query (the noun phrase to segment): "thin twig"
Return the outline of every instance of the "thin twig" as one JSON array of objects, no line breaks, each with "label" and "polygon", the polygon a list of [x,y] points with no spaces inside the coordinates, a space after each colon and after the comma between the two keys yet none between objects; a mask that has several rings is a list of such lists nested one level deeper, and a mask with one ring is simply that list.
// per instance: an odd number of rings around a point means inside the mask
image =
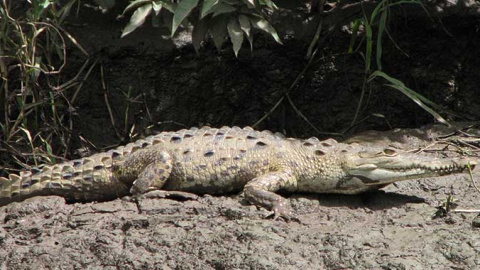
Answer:
[{"label": "thin twig", "polygon": [[480,193],[480,189],[477,186],[472,173],[472,169],[470,164],[467,164],[469,175],[471,180],[474,187],[477,191],[479,193]]},{"label": "thin twig", "polygon": [[307,118],[295,105],[288,94],[287,93],[286,97],[292,107],[295,111],[302,119],[309,124],[311,128],[315,130],[317,134],[319,134],[331,136],[341,136],[343,135],[339,133],[327,132],[322,132],[315,127]]},{"label": "thin twig", "polygon": [[480,209],[453,209],[455,210],[451,210],[450,212],[457,213],[480,213]]},{"label": "thin twig", "polygon": [[92,65],[87,72],[87,73],[77,88],[70,102],[72,104],[73,104],[78,94],[84,83],[89,76],[91,72],[98,62],[99,60],[99,58],[98,57]]},{"label": "thin twig", "polygon": [[[84,63],[77,73],[73,78],[66,82],[60,85],[55,87],[53,85],[52,88],[56,91],[61,92],[65,91],[74,86],[78,84],[78,78],[83,72],[83,71],[86,67],[90,61],[90,58],[88,58]],[[69,101],[68,101],[69,103],[71,102]]]},{"label": "thin twig", "polygon": [[351,122],[350,126],[354,126],[360,113],[361,108],[363,103],[363,101],[365,94],[366,89],[365,91],[367,81],[366,74],[365,75],[363,82],[361,94],[360,99],[357,106],[354,117]]},{"label": "thin twig", "polygon": [[309,60],[307,64],[294,81],[290,86],[283,96],[282,96],[272,108],[254,124],[253,123],[252,128],[254,128],[266,119],[271,113],[277,109],[277,108],[288,94],[289,94],[291,90],[293,90],[298,83],[303,77],[310,66],[316,54],[318,49],[316,49],[313,53]]},{"label": "thin twig", "polygon": [[107,108],[110,117],[111,123],[115,131],[118,138],[123,139],[116,127],[115,119],[111,108],[108,96],[108,89],[105,81],[104,74],[104,68],[102,64],[100,67],[101,75],[101,79],[102,85],[104,92],[104,98]]},{"label": "thin twig", "polygon": [[[316,32],[312,41],[309,46],[308,50],[307,51],[307,56],[309,59],[312,55],[313,49],[318,43],[319,38],[323,27],[323,16],[322,18],[321,16],[320,21],[317,27]],[[323,13],[324,6],[325,2],[325,0],[320,1],[319,9],[320,7],[319,13]]]}]

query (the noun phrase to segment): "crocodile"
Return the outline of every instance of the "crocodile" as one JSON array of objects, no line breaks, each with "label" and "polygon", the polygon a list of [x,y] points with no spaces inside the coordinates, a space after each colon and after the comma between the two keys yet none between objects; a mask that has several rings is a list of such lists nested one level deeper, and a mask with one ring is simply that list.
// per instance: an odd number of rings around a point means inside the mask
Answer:
[{"label": "crocodile", "polygon": [[358,143],[340,143],[333,139],[321,140],[315,138],[303,139],[287,138],[280,134],[267,131],[256,131],[251,128],[227,127],[218,128],[202,127],[170,132],[163,132],[111,150],[79,159],[9,175],[8,179],[0,177],[0,206],[36,196],[59,195],[72,202],[110,200],[128,195],[141,196],[158,191],[203,194],[225,194],[243,191],[246,199],[253,204],[273,211],[274,218],[291,216],[291,211],[286,199],[275,192],[282,190],[288,192],[301,192],[355,194],[380,188],[397,181],[439,176],[465,172],[475,167],[476,161],[466,158],[442,158],[412,153],[398,149],[371,146],[365,147]]}]

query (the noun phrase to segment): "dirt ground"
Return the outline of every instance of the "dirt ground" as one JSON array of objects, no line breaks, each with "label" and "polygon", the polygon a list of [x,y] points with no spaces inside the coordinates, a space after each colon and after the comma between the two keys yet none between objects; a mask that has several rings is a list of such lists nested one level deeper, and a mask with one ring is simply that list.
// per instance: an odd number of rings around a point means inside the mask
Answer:
[{"label": "dirt ground", "polygon": [[[199,200],[179,201],[164,199],[146,199],[137,204],[121,199],[102,203],[68,204],[60,197],[39,197],[0,207],[0,269],[480,269],[480,233],[478,213],[453,213],[436,217],[437,207],[452,194],[458,209],[480,210],[480,194],[466,174],[447,177],[397,183],[377,192],[353,196],[298,194],[287,195],[299,222],[267,219],[268,211],[248,204],[240,194],[225,196],[203,196]],[[266,38],[257,38],[253,52],[244,47],[237,60],[228,46],[219,54],[210,43],[196,56],[187,36],[178,35],[173,41],[164,37],[168,32],[145,26],[123,39],[119,37],[126,22],[114,20],[122,10],[114,10],[107,14],[81,9],[89,14],[72,20],[66,28],[89,53],[90,63],[97,63],[89,75],[81,74],[85,80],[74,106],[73,122],[75,134],[67,158],[79,158],[78,149],[88,148],[93,152],[128,141],[127,132],[132,129],[141,136],[157,131],[194,126],[252,125],[269,111],[291,85],[306,65],[305,53],[316,25],[305,26],[305,17],[291,16],[288,34],[279,27],[285,45],[277,45]],[[397,127],[417,127],[434,122],[433,118],[405,96],[384,85],[385,81],[375,81],[368,88],[358,118],[359,124],[349,129],[362,93],[364,62],[361,54],[346,54],[351,37],[345,32],[338,32],[324,39],[318,58],[290,93],[291,104],[286,100],[257,127],[304,138],[312,136],[341,138],[367,129],[386,130]],[[480,120],[480,51],[477,19],[444,18],[441,24],[426,20],[399,18],[389,31],[397,43],[386,42],[383,55],[384,71],[448,110],[456,112],[456,116],[444,113],[448,120]],[[75,76],[87,58],[71,47],[65,80]],[[473,177],[478,181],[480,173],[477,167]],[[110,103],[112,114],[107,110],[106,99]],[[312,130],[310,123],[322,132]]]}]

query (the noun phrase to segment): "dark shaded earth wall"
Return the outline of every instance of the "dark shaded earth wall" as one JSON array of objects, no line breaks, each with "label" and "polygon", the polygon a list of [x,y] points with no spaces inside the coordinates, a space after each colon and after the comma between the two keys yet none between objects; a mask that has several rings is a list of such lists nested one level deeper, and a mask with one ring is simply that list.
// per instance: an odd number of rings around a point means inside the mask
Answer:
[{"label": "dark shaded earth wall", "polygon": [[[154,130],[169,130],[193,126],[252,125],[270,111],[307,66],[306,51],[317,26],[316,21],[303,13],[286,13],[277,27],[284,38],[284,46],[275,44],[271,38],[257,35],[253,52],[245,45],[238,58],[234,57],[230,44],[226,44],[219,54],[209,42],[197,56],[185,32],[179,34],[173,41],[169,39],[165,29],[152,28],[148,24],[122,39],[118,38],[127,20],[115,21],[115,11],[105,15],[82,9],[90,15],[78,17],[83,21],[73,22],[69,30],[91,54],[91,59],[99,61],[86,80],[75,103],[77,131],[88,136],[97,145],[113,144],[119,140],[113,129],[105,101],[105,91],[111,106],[116,127],[123,136],[133,124],[136,132],[143,132],[146,127],[158,122],[163,122]],[[289,93],[291,103],[286,99],[255,128],[284,132],[291,136],[311,136],[328,137],[332,135],[315,132],[305,119],[322,132],[342,133],[347,130],[350,134],[367,129],[385,130],[394,127],[414,127],[433,122],[433,117],[395,89],[385,86],[387,82],[379,78],[363,87],[365,68],[362,49],[356,54],[346,54],[351,36],[345,31],[326,32],[316,57],[303,76]],[[385,36],[382,62],[383,71],[447,110],[453,111],[464,119],[478,119],[480,112],[477,88],[479,79],[476,21],[472,19],[445,17],[441,24],[420,17],[396,16],[390,24],[389,31],[395,43]],[[82,55],[71,57],[69,65],[72,74],[76,74],[85,59]],[[363,97],[355,128],[349,130],[363,92]],[[452,115],[443,113],[448,120],[460,120]],[[129,118],[124,122],[128,104]],[[106,92],[102,85],[102,80],[108,88]],[[72,56],[79,53],[72,49]],[[124,93],[129,93],[129,100]]]}]

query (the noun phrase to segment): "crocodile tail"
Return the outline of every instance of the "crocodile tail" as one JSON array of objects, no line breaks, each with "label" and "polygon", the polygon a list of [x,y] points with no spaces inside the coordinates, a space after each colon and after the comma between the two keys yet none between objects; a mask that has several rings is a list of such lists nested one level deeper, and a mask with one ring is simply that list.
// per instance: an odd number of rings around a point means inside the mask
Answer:
[{"label": "crocodile tail", "polygon": [[39,196],[57,195],[65,198],[69,201],[86,201],[107,200],[116,198],[128,194],[128,187],[123,183],[114,177],[111,171],[113,158],[112,152],[108,152],[95,155],[89,158],[84,158],[41,168],[35,168],[29,171],[23,171],[18,175],[10,173],[9,178],[0,178],[0,206],[15,201],[21,201],[30,197]]},{"label": "crocodile tail", "polygon": [[[203,137],[206,133],[210,135],[218,130],[207,127],[201,129],[193,128],[189,130],[181,130],[177,132],[166,132],[145,138],[114,149],[85,158],[66,162],[58,165],[46,166],[22,172],[18,175],[10,174],[8,178],[0,178],[0,206],[7,204],[14,201],[21,201],[28,198],[36,196],[58,195],[64,197],[69,201],[84,201],[109,200],[123,196],[128,194],[132,181],[123,182],[115,177],[112,171],[114,163],[119,161],[136,151],[155,145],[163,144],[167,142],[175,144],[180,140],[193,137],[199,132],[199,137]],[[230,130],[234,133],[239,132],[255,132],[250,128],[241,129],[234,127]],[[230,129],[225,126],[223,129]]]},{"label": "crocodile tail", "polygon": [[164,133],[157,135],[148,137],[126,145],[101,153],[96,154],[89,157],[70,161],[60,164],[38,168],[22,172],[18,175],[10,174],[8,178],[0,178],[0,206],[7,204],[14,201],[21,201],[30,197],[39,196],[57,195],[65,198],[69,201],[102,201],[114,199],[128,194],[131,183],[127,184],[122,182],[113,175],[112,170],[113,165],[132,153],[146,147],[164,142],[164,137],[169,138],[177,133]]}]

